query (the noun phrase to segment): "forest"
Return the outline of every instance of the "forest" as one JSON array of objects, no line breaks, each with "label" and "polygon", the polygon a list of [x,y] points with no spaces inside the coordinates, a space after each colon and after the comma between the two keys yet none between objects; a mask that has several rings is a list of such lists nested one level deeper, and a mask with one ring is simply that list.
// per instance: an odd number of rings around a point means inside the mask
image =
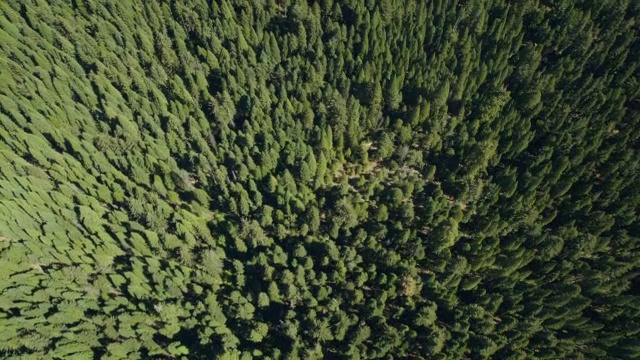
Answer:
[{"label": "forest", "polygon": [[0,2],[0,358],[9,359],[523,359],[640,359],[640,2],[633,0],[190,0],[8,0]]}]

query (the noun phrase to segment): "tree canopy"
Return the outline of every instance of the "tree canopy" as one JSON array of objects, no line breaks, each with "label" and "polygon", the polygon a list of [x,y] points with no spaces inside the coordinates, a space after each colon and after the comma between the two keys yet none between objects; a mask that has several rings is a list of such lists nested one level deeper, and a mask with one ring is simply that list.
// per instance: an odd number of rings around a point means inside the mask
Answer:
[{"label": "tree canopy", "polygon": [[0,7],[0,357],[24,359],[140,359],[321,359],[640,359],[640,50],[640,7],[635,1],[370,0],[52,1],[4,1]]}]

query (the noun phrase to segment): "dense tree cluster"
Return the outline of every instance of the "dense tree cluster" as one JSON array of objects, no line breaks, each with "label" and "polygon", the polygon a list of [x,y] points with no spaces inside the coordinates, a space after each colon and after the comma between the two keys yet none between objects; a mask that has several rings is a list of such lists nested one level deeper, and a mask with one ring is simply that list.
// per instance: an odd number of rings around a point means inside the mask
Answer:
[{"label": "dense tree cluster", "polygon": [[0,357],[34,359],[236,358],[303,359],[413,358],[436,359],[636,359],[640,357],[640,112],[640,5],[633,0],[523,1],[368,0],[58,1],[31,0],[0,3]]}]

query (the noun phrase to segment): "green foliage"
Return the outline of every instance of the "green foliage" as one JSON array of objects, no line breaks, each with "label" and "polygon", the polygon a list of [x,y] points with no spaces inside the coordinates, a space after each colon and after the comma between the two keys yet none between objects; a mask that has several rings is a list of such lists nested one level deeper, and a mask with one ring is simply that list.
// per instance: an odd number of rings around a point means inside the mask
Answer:
[{"label": "green foliage", "polygon": [[0,12],[0,358],[69,359],[204,358],[241,359],[399,358],[424,359],[634,359],[640,356],[638,341],[640,255],[638,251],[640,144],[638,6],[632,1],[408,1],[101,1],[2,3]]}]

